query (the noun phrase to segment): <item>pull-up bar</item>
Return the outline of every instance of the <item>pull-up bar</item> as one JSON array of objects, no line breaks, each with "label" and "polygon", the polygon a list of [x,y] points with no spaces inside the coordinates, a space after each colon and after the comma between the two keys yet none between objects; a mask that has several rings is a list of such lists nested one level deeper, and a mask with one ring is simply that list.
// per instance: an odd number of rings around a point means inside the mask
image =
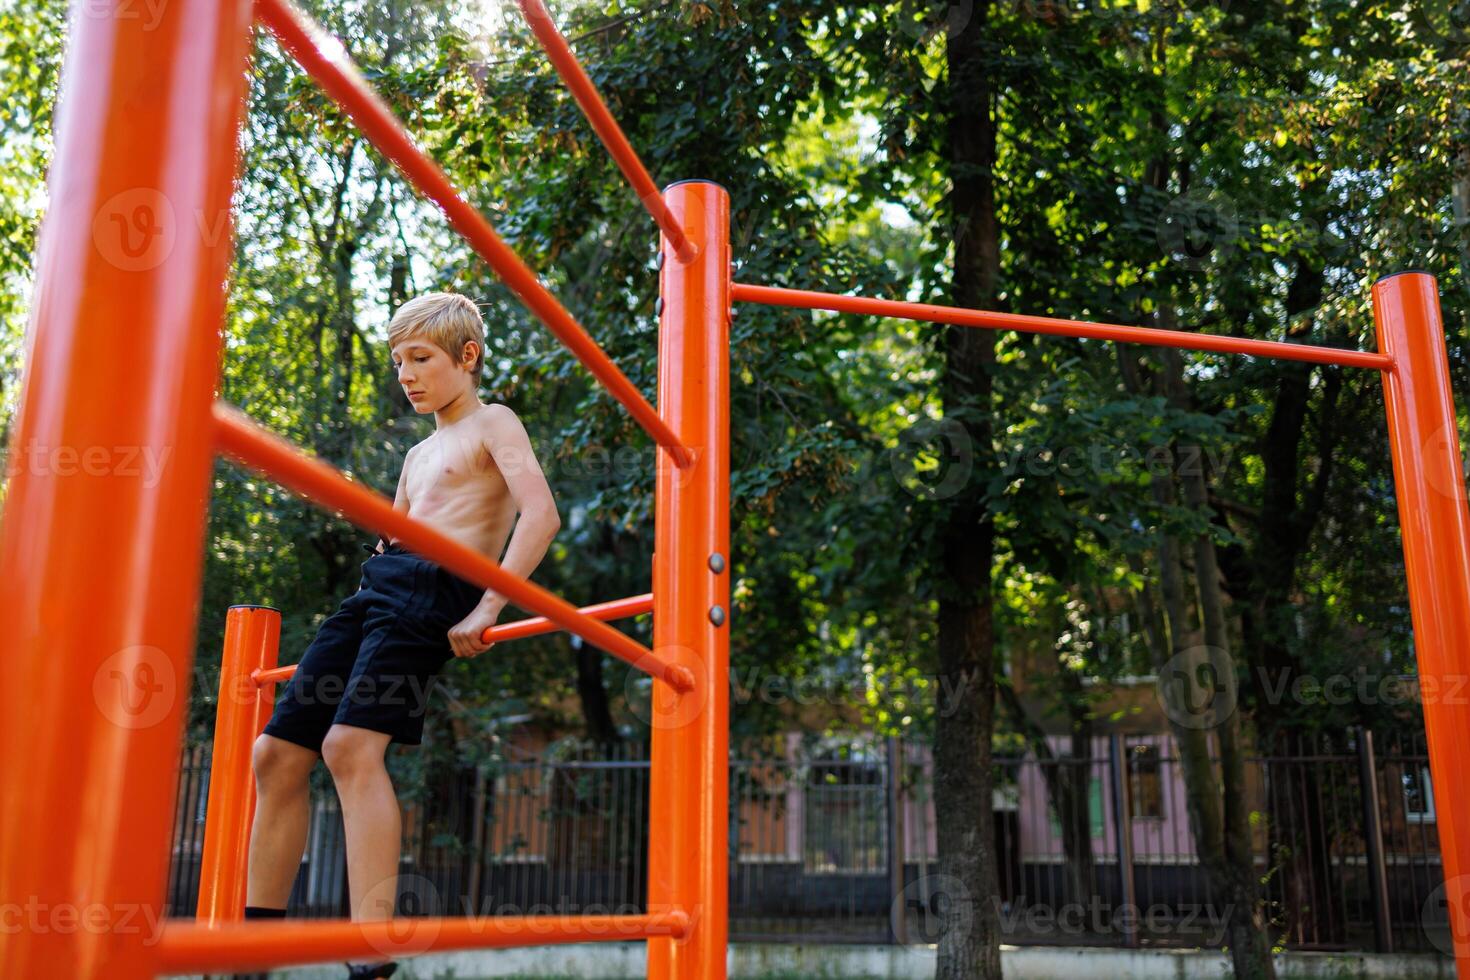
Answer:
[{"label": "pull-up bar", "polygon": [[1096,339],[1215,352],[1244,354],[1290,360],[1392,371],[1394,365],[1390,357],[1379,353],[1168,330],[958,308],[947,306],[837,295],[813,291],[734,283],[731,290],[732,300],[779,306],[863,314],[974,327]]},{"label": "pull-up bar", "polygon": [[571,93],[617,165],[676,252],[677,258],[682,262],[690,261],[695,253],[685,234],[631,145],[562,35],[541,0],[518,0],[520,10],[563,82]]},{"label": "pull-up bar", "polygon": [[481,213],[461,196],[440,168],[417,146],[397,118],[357,71],[343,45],[286,0],[258,0],[258,16],[307,73],[347,112],[370,142],[397,165],[409,182],[441,208],[451,224],[515,294],[625,407],[658,444],[668,450],[682,469],[692,461],[692,454],[639,391],[497,233]]},{"label": "pull-up bar", "polygon": [[261,922],[226,924],[168,923],[163,929],[157,966],[165,974],[215,972],[221,968],[264,969],[299,963],[381,958],[386,951],[420,953],[438,950],[505,947],[592,941],[623,941],[662,936],[682,938],[689,930],[690,916],[680,908],[651,914],[446,917],[405,918],[362,922],[343,920]]},{"label": "pull-up bar", "polygon": [[313,502],[335,510],[361,526],[398,539],[413,550],[474,584],[495,589],[520,607],[543,614],[551,622],[650,675],[666,681],[680,693],[694,689],[693,673],[667,654],[650,649],[600,621],[585,614],[557,596],[509,572],[488,557],[395,509],[385,497],[346,478],[330,465],[306,455],[286,441],[259,427],[236,409],[218,401],[212,410],[218,448]]},{"label": "pull-up bar", "polygon": [[[649,612],[653,609],[653,597],[651,593],[581,607],[578,612],[591,618],[604,621],[626,618]],[[546,617],[533,617],[491,627],[483,631],[481,639],[486,643],[503,642],[556,631],[559,626]],[[255,672],[251,676],[255,683],[262,685],[286,680],[295,674],[299,665],[294,664]]]}]

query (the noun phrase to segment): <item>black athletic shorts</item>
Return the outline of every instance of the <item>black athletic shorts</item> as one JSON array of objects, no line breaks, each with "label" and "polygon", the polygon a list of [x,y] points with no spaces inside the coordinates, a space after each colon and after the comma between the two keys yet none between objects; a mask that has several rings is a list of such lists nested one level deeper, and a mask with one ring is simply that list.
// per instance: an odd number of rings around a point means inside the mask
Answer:
[{"label": "black athletic shorts", "polygon": [[395,544],[363,563],[361,585],[321,626],[279,698],[265,733],[319,752],[332,724],[344,724],[392,735],[392,742],[420,745],[428,699],[437,673],[453,655],[446,632],[470,613],[485,591]]}]

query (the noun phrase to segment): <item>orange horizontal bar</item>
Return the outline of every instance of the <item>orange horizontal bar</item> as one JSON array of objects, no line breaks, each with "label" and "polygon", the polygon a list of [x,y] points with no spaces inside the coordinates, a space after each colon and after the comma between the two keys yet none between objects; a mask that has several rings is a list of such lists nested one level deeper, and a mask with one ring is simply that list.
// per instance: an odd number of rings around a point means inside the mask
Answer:
[{"label": "orange horizontal bar", "polygon": [[[653,606],[653,595],[648,594],[611,601],[579,608],[579,612],[592,618],[605,621],[631,617],[651,611]],[[482,642],[490,643],[517,639],[556,631],[559,627],[546,617],[533,617],[505,624],[500,624],[485,630],[482,635]],[[298,665],[293,664],[272,669],[252,671],[251,678],[259,685],[283,681],[295,674]]]},{"label": "orange horizontal bar", "polygon": [[1243,354],[1289,360],[1386,370],[1394,369],[1391,357],[1378,353],[1141,327],[1107,324],[898,301],[836,295],[820,292],[735,283],[731,291],[732,300],[772,305],[946,323],[970,327],[1014,330],[1024,332],[1107,340],[1206,351]]},{"label": "orange horizontal bar", "polygon": [[311,457],[284,440],[257,425],[237,409],[217,400],[212,411],[218,448],[311,501],[335,511],[363,527],[400,541],[405,547],[437,563],[466,580],[496,591],[518,606],[544,616],[553,623],[631,665],[665,681],[681,692],[693,689],[693,672],[664,653],[651,650],[602,622],[583,613],[559,597],[507,571],[491,558],[396,510],[387,498],[348,479],[331,465]]},{"label": "orange horizontal bar", "polygon": [[282,45],[356,123],[363,134],[402,171],[409,182],[442,209],[447,219],[518,297],[624,406],[659,445],[667,449],[682,469],[692,461],[692,454],[639,391],[497,233],[481,213],[461,196],[444,173],[415,143],[399,121],[359,73],[342,44],[286,0],[256,0],[257,16],[275,35]]},{"label": "orange horizontal bar", "polygon": [[347,920],[254,921],[208,927],[189,922],[165,922],[159,945],[157,972],[168,974],[211,972],[223,969],[258,970],[290,965],[338,960],[376,961],[440,950],[505,947],[593,941],[621,941],[663,936],[682,938],[689,928],[689,917],[683,910],[636,915],[499,916],[400,918],[388,921],[358,922]]},{"label": "orange horizontal bar", "polygon": [[521,12],[547,54],[550,61],[617,165],[676,252],[681,263],[691,261],[696,255],[682,228],[663,198],[640,159],[562,35],[541,0],[518,0]]}]

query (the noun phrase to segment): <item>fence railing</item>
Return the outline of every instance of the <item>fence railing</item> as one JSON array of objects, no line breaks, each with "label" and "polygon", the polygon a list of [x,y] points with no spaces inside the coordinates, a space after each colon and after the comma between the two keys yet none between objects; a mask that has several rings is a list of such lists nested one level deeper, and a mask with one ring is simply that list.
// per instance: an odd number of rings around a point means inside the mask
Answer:
[{"label": "fence railing", "polygon": [[[946,903],[968,899],[937,864],[931,752],[922,742],[897,740],[812,744],[793,738],[740,747],[730,761],[730,926],[733,939],[920,943],[936,939]],[[1179,761],[1168,736],[1113,736],[1093,739],[1082,757],[1062,753],[1073,744],[1059,740],[1051,758],[998,757],[992,814],[998,842],[998,892],[977,900],[992,903],[1007,941],[1022,944],[1215,946],[1223,940],[1229,901],[1214,892],[1197,858]],[[648,767],[646,745],[557,745],[547,754],[401,781],[405,839],[400,868],[400,914],[634,913],[645,904]],[[1247,784],[1257,868],[1275,937],[1294,948],[1409,950],[1448,948],[1433,793],[1422,738],[1371,739],[1356,733],[1285,742],[1248,762]],[[292,914],[306,918],[348,914],[342,827],[336,794],[318,771],[307,847],[291,899]],[[172,916],[194,913],[209,771],[207,746],[188,753],[181,768],[170,896]]]}]

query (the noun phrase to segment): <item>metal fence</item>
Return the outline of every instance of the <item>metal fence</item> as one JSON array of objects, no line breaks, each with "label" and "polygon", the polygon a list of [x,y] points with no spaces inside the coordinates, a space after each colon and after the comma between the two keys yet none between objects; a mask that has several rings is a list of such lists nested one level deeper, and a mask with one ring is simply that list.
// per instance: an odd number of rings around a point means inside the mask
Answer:
[{"label": "metal fence", "polygon": [[[946,902],[992,902],[1007,941],[1026,944],[1215,946],[1222,942],[1229,900],[1214,893],[1196,854],[1179,761],[1168,736],[1113,736],[1077,743],[1059,740],[1050,757],[997,758],[992,811],[999,855],[997,894],[965,897],[937,865],[931,752],[918,741],[783,739],[740,746],[730,764],[730,928],[734,939],[921,943],[936,938]],[[649,767],[645,745],[558,745],[543,755],[397,780],[405,818],[399,889],[401,914],[483,915],[638,911],[644,902]],[[1284,742],[1248,763],[1246,803],[1252,812],[1253,846],[1274,935],[1293,948],[1408,950],[1449,948],[1434,807],[1422,737],[1381,740],[1357,733]],[[291,899],[292,914],[308,918],[348,914],[342,826],[336,795],[319,767],[306,850]],[[189,751],[181,768],[170,896],[171,915],[194,913],[208,778],[208,747]]]}]

